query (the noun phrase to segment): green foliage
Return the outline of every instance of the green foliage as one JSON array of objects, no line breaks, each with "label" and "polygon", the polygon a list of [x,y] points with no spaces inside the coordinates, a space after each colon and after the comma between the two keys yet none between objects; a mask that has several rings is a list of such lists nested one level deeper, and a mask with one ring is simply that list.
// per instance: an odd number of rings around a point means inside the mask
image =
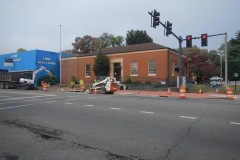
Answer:
[{"label": "green foliage", "polygon": [[61,53],[70,54],[72,54],[72,50],[68,50],[70,49],[61,51]]},{"label": "green foliage", "polygon": [[122,46],[123,44],[123,37],[121,36],[116,36],[116,37],[112,34],[107,33],[103,33],[98,39],[98,49],[106,48],[111,47]]},{"label": "green foliage", "polygon": [[71,82],[75,82],[75,84],[79,83],[77,78],[75,76],[71,76]]},{"label": "green foliage", "polygon": [[51,85],[57,84],[56,83],[56,77],[55,76],[45,75],[47,76],[43,76],[38,79],[37,85],[40,86],[42,81],[43,81],[50,84]]},{"label": "green foliage", "polygon": [[188,93],[198,93],[201,88],[201,92],[203,93],[207,93],[212,91],[211,87],[210,89],[210,84],[208,85],[199,84],[195,85],[191,85],[187,90]]},{"label": "green foliage", "polygon": [[204,83],[205,81],[209,81],[209,79],[213,76],[219,76],[220,74],[220,67],[217,66],[214,61],[219,57],[216,53],[216,51],[212,51],[208,52],[207,50],[203,50],[195,46],[191,47],[193,48],[185,48],[183,49],[183,53],[187,58],[187,67],[188,75],[191,76],[195,77],[198,84],[200,83]]},{"label": "green foliage", "polygon": [[16,51],[19,52],[26,52],[27,50],[23,48],[20,48]]},{"label": "green foliage", "polygon": [[[239,31],[236,35],[236,37],[231,39],[231,40],[227,42],[227,46],[228,62],[228,78],[230,79],[234,79],[234,73],[238,73],[240,76],[240,33]],[[222,44],[218,50],[218,51],[224,55],[225,49],[225,44]],[[223,77],[225,77],[225,68],[224,70],[225,63],[225,59],[223,56]]]},{"label": "green foliage", "polygon": [[149,85],[153,83],[150,81],[147,81],[144,83]]},{"label": "green foliage", "polygon": [[75,43],[72,43],[73,48],[72,53],[75,54],[84,54],[92,52],[97,50],[97,43],[98,39],[94,37],[87,35],[86,36],[80,37],[76,37],[75,39]]},{"label": "green foliage", "polygon": [[131,78],[129,76],[126,81],[125,80],[124,84],[131,84],[132,82]]},{"label": "green foliage", "polygon": [[140,84],[143,83],[139,80],[136,80],[132,83],[136,84]]},{"label": "green foliage", "polygon": [[97,56],[95,60],[95,63],[93,69],[94,72],[97,77],[100,76],[108,76],[109,70],[110,70],[110,66],[109,62],[108,57],[100,52]]},{"label": "green foliage", "polygon": [[135,30],[131,30],[127,32],[126,43],[126,45],[138,44],[147,43],[152,43],[153,41],[153,39],[148,35],[146,31]]}]

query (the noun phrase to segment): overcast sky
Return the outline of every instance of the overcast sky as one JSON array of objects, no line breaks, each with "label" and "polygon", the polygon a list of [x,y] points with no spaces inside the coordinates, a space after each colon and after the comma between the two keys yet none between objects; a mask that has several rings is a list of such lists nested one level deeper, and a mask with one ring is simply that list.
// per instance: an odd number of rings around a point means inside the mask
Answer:
[{"label": "overcast sky", "polygon": [[[157,29],[150,27],[150,15],[147,13],[155,9],[160,12],[160,18],[161,22],[170,21],[173,25],[173,31],[176,35],[184,37],[187,35],[198,37],[205,32],[209,35],[228,32],[228,40],[235,37],[235,32],[240,29],[240,0],[0,0],[0,54],[16,52],[18,48],[23,48],[27,50],[37,49],[58,52],[60,51],[60,24],[61,26],[61,50],[72,49],[72,44],[75,38],[79,36],[89,35],[97,37],[105,32],[113,34],[116,36],[120,35],[126,37],[127,30],[146,30],[150,37],[152,37],[154,42],[172,48],[178,48],[178,40],[171,35],[168,37],[164,36],[164,30],[162,26],[157,27]],[[208,45],[207,50],[218,49],[220,45],[224,42],[224,36],[212,37],[208,39]],[[200,39],[198,40],[193,40],[193,45],[201,46]],[[185,47],[185,41],[182,46]]]}]

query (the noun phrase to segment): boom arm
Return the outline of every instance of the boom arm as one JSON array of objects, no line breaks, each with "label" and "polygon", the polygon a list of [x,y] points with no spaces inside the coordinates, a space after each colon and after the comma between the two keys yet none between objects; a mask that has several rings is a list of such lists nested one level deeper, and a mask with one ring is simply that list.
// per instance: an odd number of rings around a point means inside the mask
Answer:
[{"label": "boom arm", "polygon": [[44,70],[51,75],[52,75],[50,71],[48,70],[43,66],[40,67],[40,68],[34,71],[33,72],[32,80],[35,80],[37,73],[38,73],[43,70]]}]

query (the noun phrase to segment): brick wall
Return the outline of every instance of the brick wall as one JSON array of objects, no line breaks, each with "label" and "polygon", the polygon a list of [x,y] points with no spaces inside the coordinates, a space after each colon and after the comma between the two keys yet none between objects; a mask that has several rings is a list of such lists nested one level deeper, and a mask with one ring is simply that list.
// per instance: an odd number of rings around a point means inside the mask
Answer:
[{"label": "brick wall", "polygon": [[[178,66],[178,54],[174,53],[174,52],[167,49],[162,49],[162,50],[131,52],[127,53],[109,54],[106,56],[111,60],[115,60],[122,59],[121,66],[122,64],[122,77],[125,82],[127,77],[131,77],[132,81],[139,80],[143,82],[149,81],[153,82],[166,81],[164,82],[176,80],[177,73],[172,74],[172,68]],[[96,56],[89,56],[85,57],[81,57],[67,58],[62,60],[62,83],[66,84],[70,84],[71,76],[75,76],[78,80],[82,79],[86,83],[92,83],[96,77],[93,70],[92,70],[94,65]],[[156,76],[152,76],[148,75],[148,60],[156,60]],[[131,76],[130,71],[130,62],[138,62],[138,76]],[[85,67],[87,64],[90,65],[91,76],[85,76]],[[176,64],[173,67],[172,63]],[[110,68],[111,72],[114,70]],[[112,73],[110,73],[110,75],[115,75]],[[113,65],[110,66],[113,67]]]}]

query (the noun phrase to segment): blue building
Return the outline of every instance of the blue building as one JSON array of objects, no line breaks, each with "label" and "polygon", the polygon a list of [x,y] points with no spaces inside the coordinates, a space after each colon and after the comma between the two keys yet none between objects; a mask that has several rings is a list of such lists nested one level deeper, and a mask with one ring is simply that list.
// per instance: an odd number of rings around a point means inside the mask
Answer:
[{"label": "blue building", "polygon": [[[58,84],[60,80],[60,70],[59,53],[55,52],[46,51],[40,50],[29,50],[31,51],[12,53],[0,55],[0,69],[7,69],[9,72],[14,71],[33,71],[38,69],[42,66],[43,66],[48,70],[56,77],[57,81]],[[46,71],[42,71],[37,74],[36,79],[37,80],[41,77],[46,75]],[[62,57],[70,56],[71,55],[62,54]]]}]

